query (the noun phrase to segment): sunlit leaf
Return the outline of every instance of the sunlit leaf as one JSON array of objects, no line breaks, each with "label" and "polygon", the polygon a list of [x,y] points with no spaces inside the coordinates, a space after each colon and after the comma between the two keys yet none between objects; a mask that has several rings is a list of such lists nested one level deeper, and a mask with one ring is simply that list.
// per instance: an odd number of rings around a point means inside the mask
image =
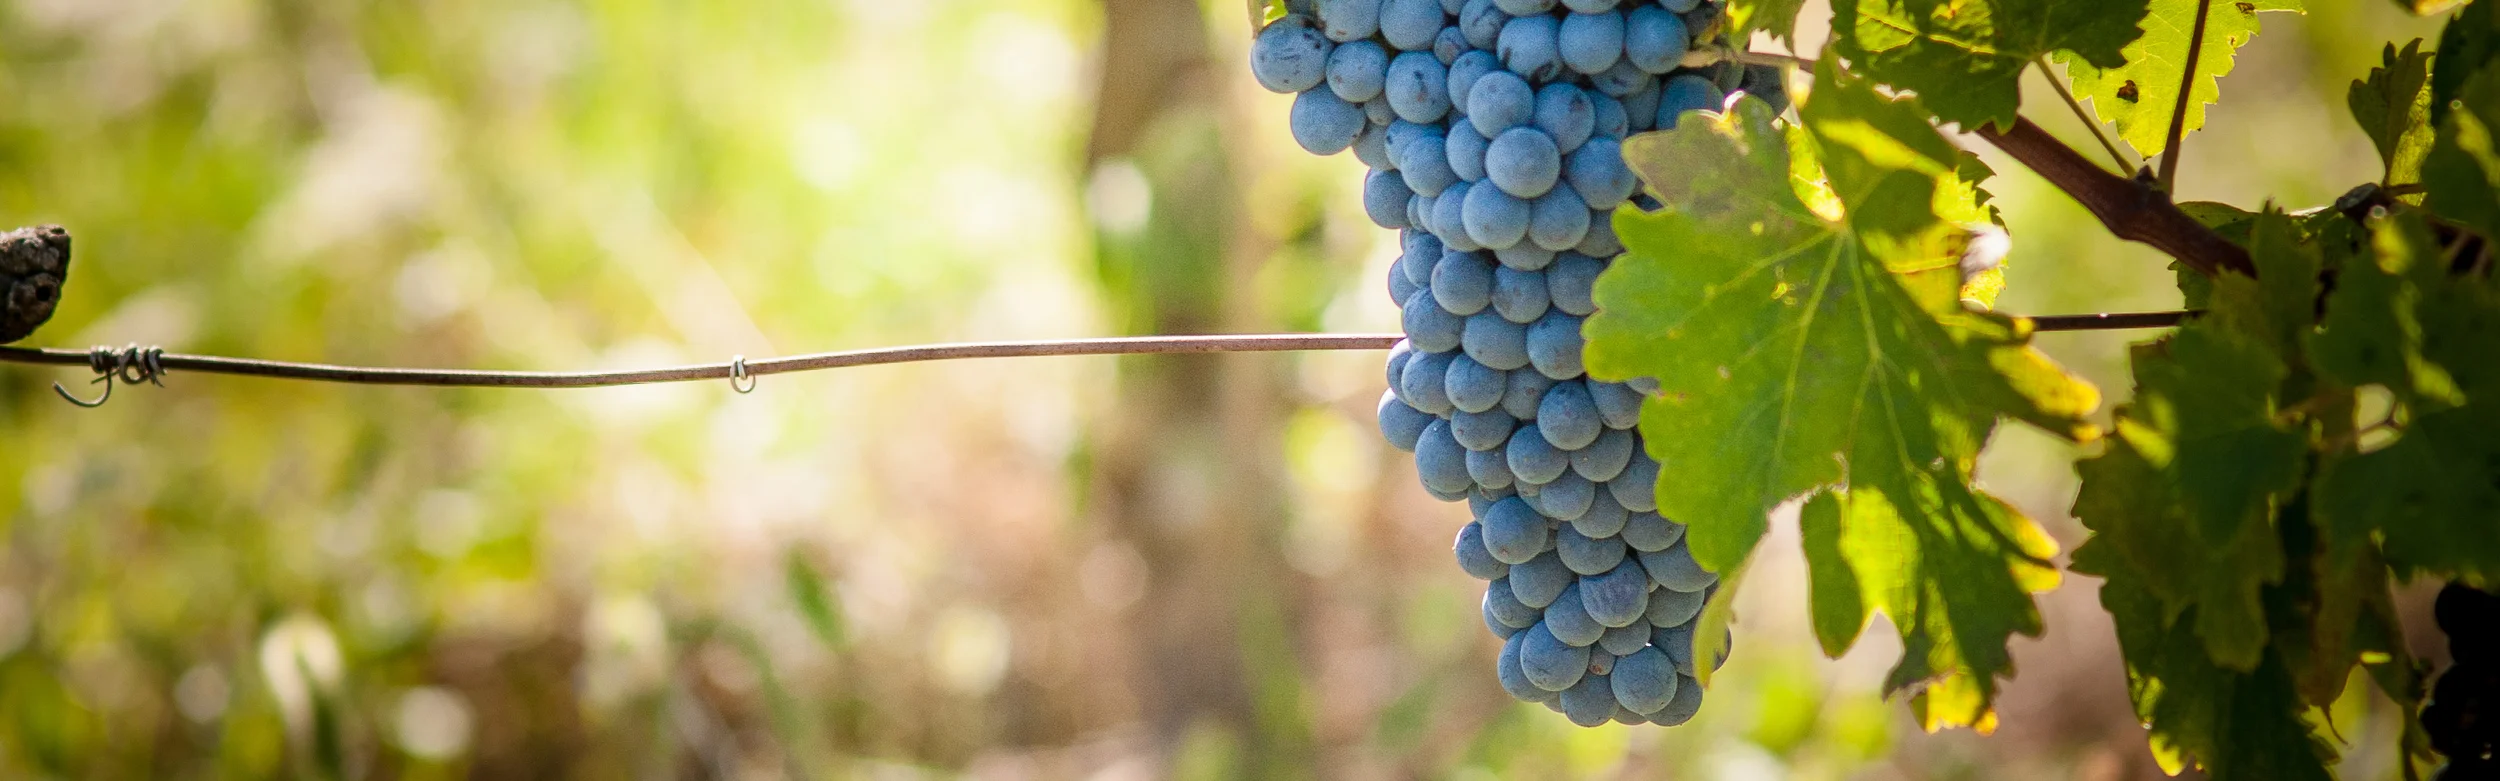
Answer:
[{"label": "sunlit leaf", "polygon": [[2303,12],[2300,0],[2152,0],[2150,13],[2143,21],[2144,35],[2123,50],[2124,65],[2112,67],[2076,57],[2057,54],[2078,97],[2090,99],[2094,112],[2104,121],[2115,122],[2121,137],[2140,153],[2149,157],[2164,152],[2168,129],[2177,111],[2181,86],[2190,82],[2187,60],[2200,3],[2211,3],[2187,111],[2186,130],[2193,131],[2205,125],[2206,106],[2220,98],[2219,78],[2228,75],[2235,65],[2237,49],[2259,32],[2261,12]]},{"label": "sunlit leaf", "polygon": [[2117,68],[2128,62],[2120,51],[2141,36],[2149,0],[1846,0],[1833,4],[1833,50],[1849,60],[1855,71],[1892,87],[1917,93],[1921,104],[1943,121],[1974,128],[1984,123],[2010,129],[2020,105],[2020,75],[2041,56],[2060,51],[2101,68]]}]

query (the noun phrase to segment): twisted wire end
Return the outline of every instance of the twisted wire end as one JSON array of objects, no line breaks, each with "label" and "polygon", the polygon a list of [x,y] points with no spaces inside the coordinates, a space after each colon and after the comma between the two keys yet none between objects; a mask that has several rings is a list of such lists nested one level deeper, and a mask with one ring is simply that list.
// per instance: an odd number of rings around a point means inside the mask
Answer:
[{"label": "twisted wire end", "polygon": [[61,398],[78,407],[90,409],[99,408],[110,400],[117,380],[122,384],[150,384],[163,387],[161,379],[165,371],[162,365],[163,348],[154,346],[142,347],[134,343],[118,350],[109,346],[96,346],[88,354],[88,367],[98,376],[90,382],[104,384],[103,394],[91,401],[78,398],[57,381],[52,387]]}]

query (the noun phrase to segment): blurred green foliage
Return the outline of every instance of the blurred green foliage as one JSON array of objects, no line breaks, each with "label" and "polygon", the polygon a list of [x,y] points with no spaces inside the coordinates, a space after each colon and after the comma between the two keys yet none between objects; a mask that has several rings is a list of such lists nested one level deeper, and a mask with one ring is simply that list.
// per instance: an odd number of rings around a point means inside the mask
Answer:
[{"label": "blurred green foliage", "polygon": [[[1188,569],[1107,516],[1100,471],[1137,415],[1138,368],[1100,359],[966,362],[769,378],[753,397],[711,385],[547,393],[346,388],[178,375],[91,412],[62,405],[47,387],[74,372],[0,369],[0,774],[0,778],[875,777],[1755,777],[2135,775],[2150,767],[2084,585],[2050,596],[2046,643],[2019,644],[2000,737],[1922,736],[1876,694],[1890,647],[1822,661],[1803,618],[1802,563],[1765,562],[1752,573],[1735,654],[1701,719],[1678,730],[1578,729],[1499,692],[1472,585],[1446,558],[1462,510],[1422,498],[1403,459],[1373,434],[1377,355],[1257,357],[1279,390],[1259,419],[1275,510],[1242,514],[1244,550],[1283,563],[1255,593],[1225,595],[1237,646],[1192,650],[1239,658],[1256,721],[1154,722],[1195,704],[1156,701],[1155,593]],[[1355,163],[1303,156],[1284,133],[1285,102],[1247,82],[1238,5],[1197,7],[1210,55],[1178,88],[1191,101],[1112,160],[1086,157],[1105,11],[1082,0],[437,0],[0,0],[0,224],[65,223],[80,254],[62,311],[34,344],[144,343],[184,351],[351,363],[548,369],[644,365],[924,341],[1088,335],[1159,327],[1152,313],[1221,308],[1192,324],[1349,331],[1395,327],[1379,285],[1395,241],[1362,220]],[[2246,51],[2182,177],[2192,197],[2278,192],[2319,201],[2370,175],[2368,142],[2330,110],[2408,19],[2376,3],[2277,24]],[[2004,306],[2011,311],[2118,309],[2176,301],[2165,272],[2017,173],[1994,181],[2024,254]],[[1993,449],[1981,472],[2036,517],[2063,518],[2069,452],[2023,439]],[[2113,388],[2121,338],[2075,337],[2047,348]],[[1175,507],[1247,477],[1153,462]],[[1188,234],[1197,205],[1167,191],[1192,181],[1230,190],[1232,220]],[[1183,251],[1224,253],[1244,275],[1139,274]],[[2349,149],[2358,180],[2304,150]],[[1228,443],[1213,430],[1139,434]]]}]

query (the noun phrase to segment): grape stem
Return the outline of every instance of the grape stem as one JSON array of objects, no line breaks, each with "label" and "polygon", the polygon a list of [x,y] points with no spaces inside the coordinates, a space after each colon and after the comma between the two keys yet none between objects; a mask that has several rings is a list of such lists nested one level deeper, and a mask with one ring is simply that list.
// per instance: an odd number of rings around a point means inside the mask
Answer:
[{"label": "grape stem", "polygon": [[2193,105],[2192,96],[2197,79],[2197,70],[2209,19],[2211,0],[2200,0],[2185,58],[2185,70],[2174,112],[2167,130],[2166,143],[2161,156],[2158,182],[2165,198],[2175,190],[2177,166],[2181,155],[2188,110]]},{"label": "grape stem", "polygon": [[[2139,179],[2124,178],[2108,172],[2026,118],[2017,118],[2012,128],[2002,130],[1983,124],[1972,133],[2002,150],[2068,194],[2094,214],[2112,234],[2120,238],[2150,245],[2210,278],[2226,270],[2253,277],[2258,275],[2247,251],[2180,210],[2162,191]],[[2165,152],[2165,159],[2177,152],[2173,149]]]}]

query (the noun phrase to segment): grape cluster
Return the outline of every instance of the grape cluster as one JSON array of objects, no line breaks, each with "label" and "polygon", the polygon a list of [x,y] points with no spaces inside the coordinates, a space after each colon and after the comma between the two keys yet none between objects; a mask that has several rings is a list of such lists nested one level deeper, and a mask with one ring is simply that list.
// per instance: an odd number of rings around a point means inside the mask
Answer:
[{"label": "grape cluster", "polygon": [[2456,780],[2500,778],[2500,597],[2453,582],[2444,588],[2435,603],[2435,620],[2448,637],[2453,665],[2440,676],[2421,718],[2434,748],[2447,757],[2448,763],[2435,778]]},{"label": "grape cluster", "polygon": [[1659,472],[1635,429],[1646,387],[1596,381],[1583,372],[1582,322],[1595,312],[1592,284],[1623,249],[1611,227],[1612,210],[1642,197],[1619,149],[1627,134],[1673,127],[1684,111],[1719,108],[1729,86],[1752,85],[1779,104],[1777,71],[1684,67],[1697,35],[1718,18],[1719,3],[1688,0],[1303,0],[1261,31],[1252,48],[1253,75],[1270,91],[1297,94],[1291,112],[1292,135],[1307,151],[1324,156],[1348,150],[1369,167],[1362,201],[1373,222],[1402,232],[1403,252],[1387,279],[1407,337],[1390,355],[1378,423],[1390,443],[1414,453],[1424,488],[1443,501],[1468,501],[1475,518],[1456,536],[1456,557],[1466,573],[1490,582],[1482,602],[1483,621],[1505,642],[1496,673],[1502,687],[1517,699],[1545,704],[1585,727],[1608,722],[1682,724],[1701,706],[1693,634],[1718,578],[1697,564],[1683,543],[1685,527],[1656,513],[1654,491]]}]

